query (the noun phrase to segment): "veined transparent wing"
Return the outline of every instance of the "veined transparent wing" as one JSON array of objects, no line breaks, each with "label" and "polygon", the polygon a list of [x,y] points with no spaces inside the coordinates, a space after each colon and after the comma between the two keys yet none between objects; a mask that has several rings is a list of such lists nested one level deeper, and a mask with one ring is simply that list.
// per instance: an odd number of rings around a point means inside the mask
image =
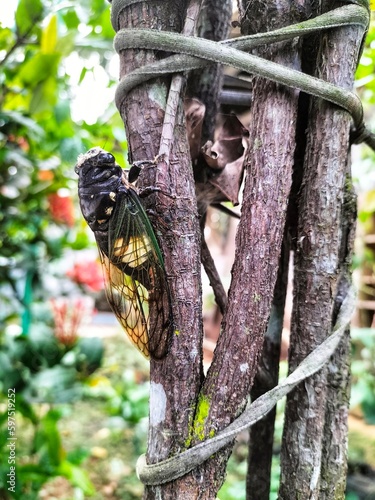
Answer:
[{"label": "veined transparent wing", "polygon": [[106,292],[108,300],[116,316],[131,340],[146,357],[161,358],[167,353],[171,326],[171,318],[168,286],[161,253],[150,223],[136,193],[130,188],[118,198],[116,207],[110,221],[108,232],[108,256],[103,250],[98,242],[106,286]]}]

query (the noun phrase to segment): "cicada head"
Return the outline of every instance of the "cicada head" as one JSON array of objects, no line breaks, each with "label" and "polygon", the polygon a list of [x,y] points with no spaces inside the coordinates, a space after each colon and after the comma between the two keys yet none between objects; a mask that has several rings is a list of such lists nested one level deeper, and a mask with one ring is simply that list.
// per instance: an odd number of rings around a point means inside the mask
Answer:
[{"label": "cicada head", "polygon": [[89,159],[91,165],[103,165],[108,164],[115,163],[115,159],[113,155],[99,147],[94,147],[89,150],[85,153],[80,154],[77,159],[77,163],[75,167],[75,170],[77,174],[80,167],[82,167]]},{"label": "cicada head", "polygon": [[117,194],[122,183],[122,178],[123,172],[120,166],[116,164],[114,156],[110,153],[105,151],[99,147],[91,148],[87,153],[79,155],[75,169],[79,177],[78,189],[81,209],[83,215],[90,227],[94,231],[101,231],[106,230],[110,218],[116,204]]},{"label": "cicada head", "polygon": [[79,155],[75,167],[75,171],[79,176],[80,181],[86,185],[84,186],[106,183],[112,177],[118,178],[122,176],[122,168],[116,163],[113,155],[99,147],[95,147],[83,154]]}]

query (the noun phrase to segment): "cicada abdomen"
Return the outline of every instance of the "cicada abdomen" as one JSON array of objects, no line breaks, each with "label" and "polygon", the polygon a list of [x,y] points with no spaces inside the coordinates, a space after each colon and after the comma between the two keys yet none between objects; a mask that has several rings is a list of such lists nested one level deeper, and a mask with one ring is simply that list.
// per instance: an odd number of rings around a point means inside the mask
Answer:
[{"label": "cicada abdomen", "polygon": [[116,164],[114,156],[97,146],[79,157],[75,169],[79,177],[78,192],[82,214],[95,235],[103,269],[107,299],[118,320],[136,347],[147,357],[159,359],[165,356],[168,350],[172,322],[169,290],[164,268],[163,258],[151,224],[136,192],[128,183],[120,166]]}]

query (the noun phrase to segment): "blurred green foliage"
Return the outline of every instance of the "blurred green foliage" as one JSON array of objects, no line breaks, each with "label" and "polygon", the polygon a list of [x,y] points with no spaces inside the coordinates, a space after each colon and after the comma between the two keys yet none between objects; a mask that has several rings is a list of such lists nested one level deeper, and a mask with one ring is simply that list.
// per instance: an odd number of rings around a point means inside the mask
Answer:
[{"label": "blurred green foliage", "polygon": [[[60,405],[83,397],[88,378],[102,363],[103,347],[100,339],[77,339],[74,332],[61,332],[57,335],[50,303],[52,296],[64,295],[70,298],[80,293],[80,288],[65,276],[63,262],[68,252],[84,249],[91,245],[82,217],[76,217],[76,194],[77,184],[74,167],[78,155],[97,144],[122,154],[127,152],[123,125],[114,105],[109,105],[101,116],[89,123],[77,117],[75,91],[89,79],[95,79],[95,66],[109,67],[113,55],[112,42],[114,33],[110,24],[109,4],[104,0],[73,2],[45,0],[18,0],[12,22],[4,23],[12,9],[13,2],[2,6],[0,14],[0,410],[1,439],[0,444],[0,496],[7,499],[10,494],[6,486],[6,474],[9,470],[7,443],[8,432],[7,389],[15,389],[17,395],[16,408],[17,424],[32,426],[28,449],[24,449],[24,460],[17,463],[16,493],[11,497],[36,500],[40,487],[51,478],[59,475],[66,478],[86,495],[94,493],[86,472],[80,466],[86,455],[77,453],[66,454],[57,425],[64,413]],[[114,86],[115,78],[108,77],[108,87]]]},{"label": "blurred green foliage", "polygon": [[[375,295],[374,287],[371,279],[375,272],[375,257],[373,236],[375,231],[375,152],[362,145],[359,156],[354,149],[353,175],[357,188],[359,202],[358,213],[358,235],[353,265],[354,269],[357,269],[356,282],[359,288],[359,299],[374,301]],[[375,424],[375,337],[373,328],[352,328],[352,373],[351,406],[360,408],[366,421],[371,424]],[[375,96],[375,25],[374,18],[372,18],[360,62],[356,74],[356,89],[363,103],[366,119],[371,128],[375,129],[375,116],[374,112]],[[359,313],[361,326],[369,326],[372,322],[373,311],[364,310]]]},{"label": "blurred green foliage", "polygon": [[[31,304],[45,299],[49,292],[44,289],[44,277],[49,271],[48,264],[62,257],[67,249],[85,249],[90,243],[82,217],[76,218],[76,178],[73,168],[78,155],[95,145],[102,145],[113,151],[126,153],[126,142],[122,122],[113,104],[93,123],[73,119],[74,92],[88,77],[92,78],[96,66],[109,67],[113,54],[112,44],[113,32],[110,22],[109,4],[104,0],[79,2],[18,0],[13,26],[0,26],[0,304],[0,332],[11,322],[22,316],[22,330],[27,333],[31,319]],[[108,87],[114,86],[115,80],[108,77]],[[77,70],[80,74],[78,82],[74,80]],[[2,6],[2,13],[9,7]],[[95,101],[95,94],[90,97]]]},{"label": "blurred green foliage", "polygon": [[[116,494],[120,497],[130,499],[140,498],[143,488],[135,476],[135,465],[137,457],[144,452],[147,438],[147,424],[149,383],[147,379],[148,362],[125,347],[123,335],[106,339],[106,356],[101,364],[102,346],[96,339],[79,339],[76,344],[65,346],[32,329],[29,336],[15,339],[8,339],[9,361],[0,373],[0,380],[4,381],[0,406],[0,460],[0,498],[39,499],[38,492],[53,489],[53,479],[59,476],[65,478],[72,486],[77,498],[88,498],[103,499],[101,491],[108,483],[113,483],[113,475],[119,474],[118,467],[124,468],[125,474],[118,479]],[[7,441],[8,436],[6,400],[7,388],[14,383],[16,388],[17,482],[17,493],[7,497],[6,482],[9,471]],[[69,493],[69,484],[63,484],[63,499],[73,498]],[[28,350],[31,356],[24,356]],[[23,368],[16,373],[22,363]]]},{"label": "blurred green foliage", "polygon": [[353,353],[351,366],[352,370],[352,379],[351,402],[352,407],[360,406],[366,421],[370,424],[375,425],[375,328],[352,328],[351,332]]},{"label": "blurred green foliage", "polygon": [[83,382],[101,365],[103,354],[103,344],[99,338],[78,338],[73,342],[67,345],[63,343],[52,334],[48,328],[33,328],[28,336],[6,336],[0,348],[0,390],[5,395],[9,389],[13,389],[29,403],[36,402],[61,403],[73,401],[83,396]]},{"label": "blurred green foliage", "polygon": [[[61,403],[71,403],[83,397],[90,375],[100,367],[104,351],[101,339],[76,339],[67,345],[51,334],[48,328],[33,328],[28,336],[13,337],[6,334],[0,347],[0,448],[0,498],[35,499],[43,483],[56,476],[63,476],[85,494],[90,495],[95,491],[86,473],[79,465],[86,458],[87,454],[77,454],[75,449],[70,455],[65,452],[57,422],[65,415]],[[15,491],[10,490],[8,484],[10,467],[9,458],[9,437],[15,435],[17,439],[13,441],[17,451]],[[28,439],[17,440],[21,434],[18,430],[18,426],[24,426],[27,422],[31,425],[32,431]],[[23,454],[18,450],[19,446],[23,446]],[[15,434],[11,433],[15,423]],[[10,398],[14,394],[16,400]]]},{"label": "blurred green foliage", "polygon": [[[63,408],[52,408],[40,415],[34,411],[33,407],[21,398],[16,398],[17,415],[17,424],[28,421],[32,424],[33,432],[29,444],[29,449],[23,449],[25,456],[22,464],[17,460],[15,488],[11,489],[8,482],[10,466],[6,458],[9,457],[7,425],[8,412],[0,413],[1,434],[0,443],[1,458],[0,463],[0,494],[2,499],[13,498],[19,500],[35,500],[39,498],[38,493],[43,484],[54,477],[59,476],[65,477],[73,485],[80,489],[84,495],[92,495],[95,491],[86,471],[79,467],[88,454],[75,452],[68,454],[62,444],[58,423],[64,413]],[[19,445],[16,441],[16,450]]]}]

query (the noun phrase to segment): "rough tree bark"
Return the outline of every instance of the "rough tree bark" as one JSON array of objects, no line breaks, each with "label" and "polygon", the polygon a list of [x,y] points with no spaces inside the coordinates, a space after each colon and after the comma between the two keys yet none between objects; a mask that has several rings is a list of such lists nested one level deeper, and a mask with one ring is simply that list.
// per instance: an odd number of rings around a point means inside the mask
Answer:
[{"label": "rough tree bark", "polygon": [[[183,115],[183,107],[180,101],[174,134],[175,139],[170,156],[168,169],[163,165],[144,169],[139,180],[140,187],[156,186],[157,191],[143,198],[144,205],[153,209],[152,217],[163,253],[173,300],[174,321],[178,332],[174,334],[170,355],[160,362],[151,361],[150,372],[150,424],[147,461],[151,463],[162,460],[184,448],[190,424],[193,418],[196,398],[202,377],[202,338],[200,260],[199,254],[200,242],[200,232],[194,190],[194,185]],[[127,97],[120,111],[125,124],[131,161],[153,160],[158,152],[170,77],[134,89]],[[150,27],[163,30],[181,31],[187,2],[181,1],[147,2],[132,5],[124,9],[119,16],[119,27]],[[152,52],[128,50],[120,53],[120,77],[139,66],[154,61],[157,56]],[[146,487],[144,498],[175,498],[176,491],[181,492],[182,499],[189,480],[188,476],[178,481],[158,487]]]},{"label": "rough tree bark", "polygon": [[[289,359],[290,371],[317,345],[321,343],[331,330],[335,303],[338,292],[341,267],[347,276],[346,255],[342,261],[343,219],[349,216],[343,209],[349,141],[350,116],[321,100],[311,99],[302,191],[299,201],[299,218],[296,254],[295,258],[294,301]],[[345,445],[347,397],[347,369],[339,376],[332,377],[332,373],[347,365],[347,345],[333,359],[343,356],[344,360],[323,370],[293,391],[287,399],[286,418],[283,437],[281,481],[279,498],[288,500],[299,499],[344,498],[345,470]],[[347,88],[352,88],[354,74],[363,33],[356,28],[344,28],[322,34],[316,70],[316,76]],[[322,11],[333,8],[340,3],[322,2]],[[331,421],[333,408],[341,410],[335,421]],[[332,477],[328,469],[335,461],[336,465]],[[335,392],[334,403],[328,402],[328,395],[333,398]]]},{"label": "rough tree bark", "polygon": [[[270,311],[282,243],[288,196],[290,189],[294,150],[294,126],[296,115],[298,92],[257,78],[254,83],[254,101],[252,111],[254,119],[250,128],[250,148],[246,163],[246,178],[241,220],[236,239],[236,254],[232,274],[232,283],[229,291],[227,312],[223,321],[223,329],[214,354],[214,358],[201,392],[195,424],[195,440],[201,440],[211,436],[231,422],[243,409],[255,374]],[[231,450],[227,448],[205,464],[205,490],[199,498],[213,499],[224,478],[226,462]],[[290,2],[275,1],[266,13],[275,13],[277,8],[284,12],[284,25],[289,23]],[[254,20],[263,15],[264,3],[252,2],[252,13],[255,8]],[[295,54],[290,55],[290,50],[283,52],[283,59],[290,57],[289,62],[293,65]]]},{"label": "rough tree bark", "polygon": [[[275,288],[270,319],[264,341],[262,355],[251,392],[251,399],[254,400],[276,385],[278,381],[280,350],[287,285],[290,241],[287,230],[284,239],[283,250],[279,265],[278,277]],[[276,407],[270,413],[250,429],[249,438],[248,472],[246,483],[246,494],[248,499],[255,500],[262,500],[269,497],[270,489],[270,477],[272,461],[274,424],[276,413]],[[251,5],[244,1],[243,10],[248,13],[242,21],[242,31],[244,35],[268,31],[302,21],[298,7],[300,2],[280,1],[270,1],[264,9],[264,3],[251,1]],[[285,168],[288,172],[294,162],[295,151],[294,147],[295,129],[297,110],[297,95],[292,95],[291,103],[288,95],[284,94],[281,100],[278,95],[278,86],[261,80],[255,84],[253,91],[253,102],[268,103],[274,99],[277,103],[277,114],[285,117],[284,127],[288,123],[285,133],[293,145],[288,152],[287,156],[279,166],[279,176],[283,173]],[[257,55],[296,69],[301,69],[298,46],[300,41],[295,40],[291,42],[264,47],[253,52]],[[272,142],[276,123],[265,132],[269,137],[268,141]],[[257,121],[258,117],[253,113],[253,119]]]},{"label": "rough tree bark", "polygon": [[[319,499],[324,500],[341,498],[345,497],[347,469],[348,422],[347,422],[350,399],[350,330],[349,328],[327,367],[327,397],[325,411],[325,426],[323,431],[321,477]],[[334,306],[333,321],[351,284],[351,264],[354,244],[357,210],[357,199],[351,183],[350,162],[348,161],[341,218],[341,243],[339,251],[339,262],[340,262],[338,287]]]},{"label": "rough tree bark", "polygon": [[[286,231],[284,238],[277,279],[275,287],[270,317],[267,330],[265,335],[262,353],[254,383],[251,389],[251,400],[253,401],[277,385],[279,377],[279,364],[280,356],[285,304],[287,291],[290,248],[290,239]],[[269,498],[271,483],[271,473],[274,437],[274,430],[276,414],[276,405],[265,417],[251,427],[249,431],[248,462],[248,468],[246,480],[246,500],[261,500]]]}]

